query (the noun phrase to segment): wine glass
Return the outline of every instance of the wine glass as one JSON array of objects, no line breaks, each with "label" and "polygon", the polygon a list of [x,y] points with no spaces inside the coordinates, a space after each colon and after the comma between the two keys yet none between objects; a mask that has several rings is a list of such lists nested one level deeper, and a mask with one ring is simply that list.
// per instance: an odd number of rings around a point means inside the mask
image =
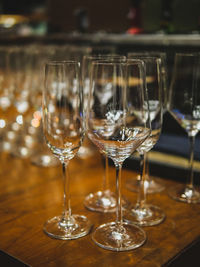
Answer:
[{"label": "wine glass", "polygon": [[31,64],[31,84],[30,88],[31,92],[31,97],[30,101],[33,108],[31,116],[30,123],[31,128],[35,130],[35,136],[34,136],[36,144],[34,148],[34,152],[30,156],[30,162],[37,166],[46,167],[50,167],[59,165],[59,160],[52,154],[50,150],[47,146],[45,142],[43,133],[42,114],[42,88],[41,84],[43,84],[44,77],[42,69],[44,65],[48,60],[53,60],[51,58],[55,51],[53,47],[50,48],[46,45],[37,44],[32,46],[29,52],[30,56]]},{"label": "wine glass", "polygon": [[[114,212],[116,208],[116,197],[115,193],[110,190],[109,175],[109,169],[108,171],[109,166],[108,159],[107,155],[103,154],[104,168],[104,172],[102,185],[102,189],[88,195],[86,197],[84,201],[84,204],[86,208],[92,211],[104,212],[105,213],[110,212]],[[82,70],[82,77],[84,96],[84,110],[86,111],[88,105],[88,101],[90,86],[90,76],[91,66],[93,61],[102,60],[106,60],[114,62],[116,61],[120,61],[124,62],[126,61],[126,57],[122,55],[112,54],[103,54],[99,55],[86,55],[83,57]],[[123,206],[128,205],[128,203],[124,198],[123,201]],[[99,92],[99,97],[101,93],[102,92]]]},{"label": "wine glass", "polygon": [[29,46],[25,45],[25,46],[16,48],[12,51],[10,59],[10,65],[14,74],[14,105],[15,109],[13,110],[13,114],[15,117],[12,123],[12,129],[17,124],[16,130],[13,132],[15,136],[15,143],[14,147],[11,151],[11,155],[22,158],[27,158],[33,153],[35,144],[34,135],[29,131],[30,127],[30,120],[32,112],[32,108],[30,100],[31,96],[31,83],[32,79],[31,72],[31,54]]},{"label": "wine glass", "polygon": [[172,77],[172,81],[170,87],[170,92],[169,111],[170,113],[184,130],[186,131],[189,138],[190,146],[189,173],[190,171],[189,179],[186,185],[181,185],[173,186],[173,188],[170,188],[168,192],[170,197],[176,200],[189,203],[200,203],[200,192],[195,188],[193,180],[193,169],[194,151],[195,137],[200,129],[200,92],[199,88],[200,74],[200,56],[195,53],[176,53],[175,56],[174,69]]},{"label": "wine glass", "polygon": [[[109,158],[113,160],[116,170],[116,188],[117,196],[116,221],[107,223],[101,225],[93,232],[92,239],[97,245],[105,249],[116,251],[123,251],[133,249],[139,247],[145,242],[146,238],[145,232],[139,227],[123,221],[122,211],[121,184],[121,171],[123,162],[141,145],[150,134],[150,120],[141,120],[136,113],[141,113],[145,116],[148,112],[144,108],[146,94],[143,86],[144,82],[144,62],[137,60],[133,61],[126,64],[120,60],[115,62],[99,60],[92,62],[91,76],[91,84],[88,108],[87,113],[87,132],[89,137],[98,148],[101,153],[105,154]],[[140,82],[136,86],[132,86],[132,72],[137,73],[137,78]]]},{"label": "wine glass", "polygon": [[[161,59],[161,74],[160,76],[162,88],[162,106],[163,114],[167,109],[168,98],[168,94],[167,77],[168,77],[167,73],[166,54],[165,52],[155,51],[145,51],[141,52],[132,52],[128,53],[128,57],[129,59],[134,58],[157,57]],[[145,166],[146,164],[145,173],[145,186],[148,194],[149,193],[157,193],[163,191],[166,187],[161,183],[157,181],[151,176],[149,174],[149,160],[148,153],[146,153],[145,158]],[[137,179],[129,179],[126,184],[128,189],[134,192],[138,192],[140,184],[140,174],[135,178]],[[147,77],[147,82],[148,84],[148,79],[151,77]]]},{"label": "wine glass", "polygon": [[45,84],[43,94],[43,129],[46,142],[52,152],[60,161],[62,165],[64,193],[63,198],[63,211],[62,215],[51,218],[44,224],[44,232],[51,237],[64,240],[71,239],[75,239],[84,236],[89,233],[91,226],[90,222],[84,215],[72,215],[70,203],[69,186],[69,178],[66,171],[69,162],[76,154],[83,141],[84,133],[82,106],[82,99],[80,87],[80,64],[76,61],[61,61],[57,62],[48,62],[45,66]]},{"label": "wine glass", "polygon": [[165,215],[163,211],[159,207],[146,203],[146,196],[148,184],[146,186],[146,168],[147,170],[146,161],[146,157],[147,153],[151,150],[158,140],[161,132],[162,124],[162,105],[161,84],[160,80],[161,70],[161,59],[154,57],[141,57],[145,63],[146,69],[146,81],[148,96],[148,100],[150,116],[151,124],[151,135],[136,149],[139,153],[141,159],[141,165],[140,184],[138,194],[138,199],[136,205],[131,208],[130,210],[126,210],[124,217],[125,221],[132,222],[142,226],[149,226],[156,225],[160,223],[165,219]]},{"label": "wine glass", "polygon": [[0,49],[0,150],[3,151],[4,149],[4,139],[6,134],[7,134],[9,127],[9,123],[12,117],[12,110],[13,94],[13,90],[11,81],[10,77],[9,60],[11,48],[6,46],[1,46]]},{"label": "wine glass", "polygon": [[[81,73],[83,92],[83,105],[84,115],[85,113],[86,108],[87,109],[88,102],[88,98],[90,85],[89,78],[91,66],[91,63],[93,59],[98,58],[98,56],[93,56],[90,54],[88,55],[84,55],[82,59],[81,66]],[[90,141],[86,135],[84,139],[83,145],[82,145],[77,154],[78,157],[82,159],[86,159],[89,157],[94,156],[95,152],[96,152]]]},{"label": "wine glass", "polygon": [[[31,99],[34,108],[31,121],[36,125],[37,133],[37,144],[35,148],[33,153],[30,158],[32,164],[39,166],[45,167],[56,166],[59,164],[59,160],[53,156],[46,145],[44,141],[43,134],[41,119],[41,112],[42,114],[41,107],[41,81],[43,77],[41,70],[41,66],[44,66],[43,62],[49,60],[53,61],[68,60],[72,60],[81,61],[83,55],[92,52],[90,47],[65,44],[59,45],[50,45],[38,44],[33,46],[32,54],[34,55],[34,64],[32,67],[32,74],[33,80],[31,84]],[[81,146],[79,150],[83,147]]]}]

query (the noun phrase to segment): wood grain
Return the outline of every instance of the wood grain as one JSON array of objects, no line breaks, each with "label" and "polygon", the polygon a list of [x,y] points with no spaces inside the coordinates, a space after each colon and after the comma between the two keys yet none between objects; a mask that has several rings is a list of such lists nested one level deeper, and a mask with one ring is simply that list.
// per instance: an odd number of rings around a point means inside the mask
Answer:
[{"label": "wood grain", "polygon": [[[100,248],[94,244],[91,238],[91,234],[76,240],[68,241],[64,241],[52,239],[45,235],[42,230],[44,222],[51,217],[60,214],[62,209],[62,184],[61,167],[43,168],[32,165],[28,160],[14,158],[7,154],[0,154],[0,249],[16,257],[31,266],[57,266],[84,267],[93,266],[97,267],[128,266],[161,266],[167,262],[200,236],[200,229],[199,225],[200,217],[200,204],[195,204],[191,205],[174,201],[167,196],[167,187],[174,184],[172,181],[162,180],[166,185],[166,190],[159,194],[148,195],[148,202],[156,205],[162,208],[166,214],[166,220],[161,224],[157,226],[144,228],[147,234],[148,239],[144,245],[138,249],[127,252],[114,252],[105,250]],[[92,212],[85,209],[83,205],[84,198],[87,194],[101,189],[102,178],[103,174],[103,165],[98,151],[97,154],[89,159],[82,159],[76,158],[72,160],[70,164],[71,190],[71,199],[73,213],[84,214],[94,223],[93,229],[101,224],[115,219],[115,214],[104,214]],[[132,171],[124,169],[122,174],[123,178],[123,194],[134,204],[136,200],[136,194],[131,192],[126,189],[125,184],[127,179],[135,178],[137,174]],[[115,175],[115,170],[111,166],[109,172],[111,183],[111,187],[114,191]]]}]

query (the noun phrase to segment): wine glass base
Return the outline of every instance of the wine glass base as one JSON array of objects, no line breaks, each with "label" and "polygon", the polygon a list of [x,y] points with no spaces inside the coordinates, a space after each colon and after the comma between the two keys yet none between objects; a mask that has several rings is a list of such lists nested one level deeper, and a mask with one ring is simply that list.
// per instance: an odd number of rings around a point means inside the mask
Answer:
[{"label": "wine glass base", "polygon": [[36,155],[33,155],[31,158],[31,163],[38,166],[45,167],[51,167],[58,166],[60,163],[58,159],[52,155],[48,154],[40,154]]},{"label": "wine glass base", "polygon": [[168,191],[168,195],[173,199],[179,201],[189,203],[200,203],[200,192],[198,191],[194,188],[190,188],[185,185],[180,184],[180,185],[175,186],[171,187]]},{"label": "wine glass base", "polygon": [[[165,188],[165,186],[160,183],[159,183],[153,179],[149,179],[151,180],[146,180],[145,182],[145,186],[147,189],[147,193],[151,194],[154,193],[158,193],[164,190]],[[126,184],[126,188],[131,191],[134,192],[138,192],[139,190],[140,183],[140,179],[138,178],[136,179],[129,179]]]},{"label": "wine glass base", "polygon": [[[86,197],[84,201],[84,205],[88,210],[93,211],[107,213],[116,211],[116,195],[112,192],[109,190],[105,190],[107,191],[99,191],[95,193],[91,193],[87,196]],[[122,207],[123,209],[127,209],[130,204],[129,203],[126,199],[122,198]]]},{"label": "wine glass base", "polygon": [[123,223],[122,226],[117,225],[114,221],[110,223],[104,224],[100,226],[93,232],[92,237],[93,241],[99,246],[102,248],[109,250],[116,251],[126,251],[130,250],[135,249],[143,245],[146,240],[146,235],[143,229],[139,228],[138,226],[126,223]]},{"label": "wine glass base", "polygon": [[33,149],[31,149],[25,146],[21,146],[17,147],[17,146],[11,151],[11,155],[19,158],[25,158],[23,159],[31,157],[32,153],[33,153]]},{"label": "wine glass base", "polygon": [[124,215],[124,221],[141,226],[152,226],[157,225],[164,221],[165,217],[166,217],[165,214],[159,207],[151,205],[145,205],[142,209],[135,207],[129,210],[129,211],[127,210]]},{"label": "wine glass base", "polygon": [[47,221],[44,225],[43,229],[46,234],[51,237],[56,239],[67,240],[77,239],[86,235],[90,232],[92,225],[90,222],[85,216],[81,215],[72,215],[73,224],[72,224],[68,226],[61,226],[62,216],[58,216],[51,219]]}]

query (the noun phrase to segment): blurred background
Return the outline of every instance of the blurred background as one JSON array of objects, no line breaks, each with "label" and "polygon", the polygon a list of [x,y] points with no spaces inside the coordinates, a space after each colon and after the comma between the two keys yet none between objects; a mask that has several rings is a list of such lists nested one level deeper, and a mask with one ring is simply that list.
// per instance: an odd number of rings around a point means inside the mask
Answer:
[{"label": "blurred background", "polygon": [[[77,0],[71,1],[67,0],[22,0],[18,1],[12,0],[0,0],[1,23],[1,27],[7,32],[17,33],[21,35],[25,35],[36,34],[41,35],[51,33],[62,33],[83,32],[94,33],[98,32],[115,33],[123,33],[127,32],[132,33],[158,33],[162,32],[169,33],[197,33],[200,29],[200,0],[192,0],[188,1],[184,0],[126,0],[122,1],[118,0],[113,1],[99,0],[84,0],[86,1]],[[10,15],[19,15],[19,17]]]}]

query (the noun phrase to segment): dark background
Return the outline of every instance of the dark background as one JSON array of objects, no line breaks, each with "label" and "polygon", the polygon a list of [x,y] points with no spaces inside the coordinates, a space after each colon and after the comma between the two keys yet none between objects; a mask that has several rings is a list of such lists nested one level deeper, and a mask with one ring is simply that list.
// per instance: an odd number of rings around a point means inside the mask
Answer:
[{"label": "dark background", "polygon": [[30,15],[35,13],[39,14],[38,19],[47,21],[50,32],[70,32],[79,29],[80,17],[82,16],[87,18],[88,27],[86,31],[91,32],[102,31],[119,33],[124,32],[130,27],[132,22],[128,15],[131,7],[136,7],[140,9],[139,13],[142,28],[145,32],[150,33],[159,31],[166,27],[166,23],[169,22],[172,26],[168,29],[169,33],[186,33],[195,31],[199,31],[200,25],[200,0],[122,0],[42,0],[2,0],[0,3],[0,8],[1,14],[21,14]]}]

